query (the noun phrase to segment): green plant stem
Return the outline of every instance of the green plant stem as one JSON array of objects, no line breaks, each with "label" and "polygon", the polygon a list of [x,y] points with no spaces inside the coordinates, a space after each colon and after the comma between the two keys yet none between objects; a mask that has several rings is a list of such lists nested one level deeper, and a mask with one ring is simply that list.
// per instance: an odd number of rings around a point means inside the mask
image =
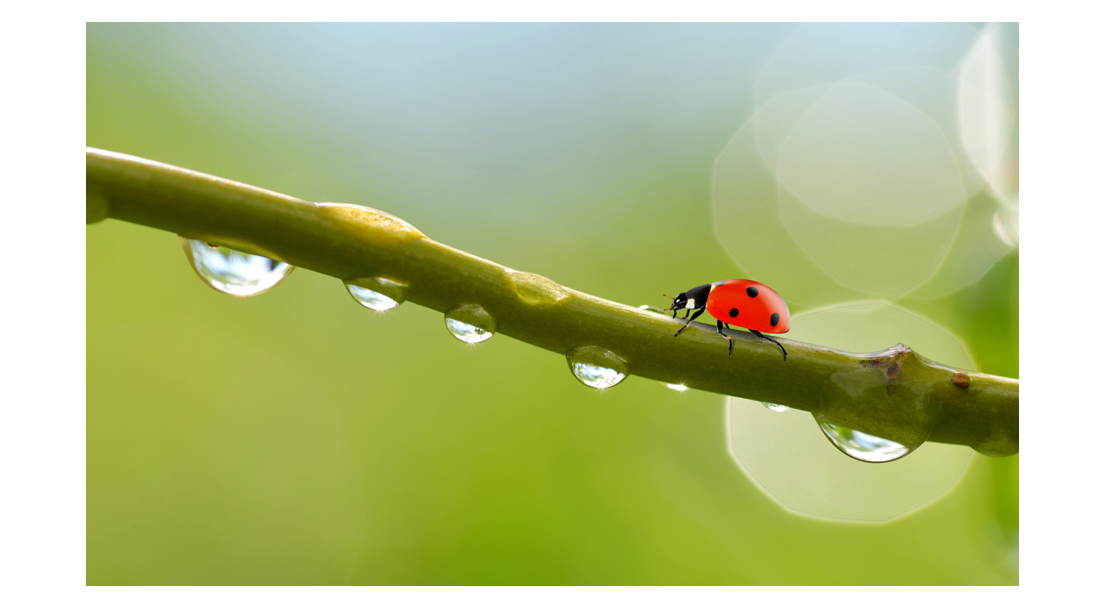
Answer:
[{"label": "green plant stem", "polygon": [[784,363],[776,345],[745,332],[730,331],[736,349],[727,357],[727,342],[710,326],[694,323],[677,338],[672,335],[684,322],[566,288],[538,275],[515,271],[428,239],[411,225],[385,212],[358,205],[319,204],[145,159],[89,148],[87,154],[88,223],[110,217],[273,258],[344,280],[381,277],[407,285],[407,300],[440,312],[468,304],[478,305],[495,318],[497,332],[560,354],[585,345],[606,349],[624,360],[632,375],[732,396],[776,403],[813,413],[821,421],[841,425],[911,446],[926,440],[965,445],[992,457],[1018,453],[1019,381],[978,373],[967,373],[931,362],[902,345],[873,354],[855,354],[782,338],[790,359]]}]

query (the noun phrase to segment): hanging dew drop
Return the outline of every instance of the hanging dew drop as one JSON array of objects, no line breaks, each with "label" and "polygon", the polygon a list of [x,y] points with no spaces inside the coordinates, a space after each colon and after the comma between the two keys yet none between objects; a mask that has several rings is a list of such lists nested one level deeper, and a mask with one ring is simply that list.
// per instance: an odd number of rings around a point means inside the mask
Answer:
[{"label": "hanging dew drop", "polygon": [[477,305],[468,304],[446,311],[445,316],[445,323],[448,330],[456,339],[471,344],[483,342],[493,336],[495,332],[495,320],[484,309]]},{"label": "hanging dew drop", "polygon": [[624,360],[607,350],[593,346],[586,346],[573,349],[567,353],[567,359],[573,374],[582,383],[593,388],[604,389],[617,385],[629,375],[629,368]]},{"label": "hanging dew drop", "polygon": [[676,384],[664,383],[666,387],[672,390],[680,392],[685,392],[689,390],[688,386],[681,384]]},{"label": "hanging dew drop", "polygon": [[382,277],[360,278],[345,281],[345,286],[353,298],[363,306],[379,312],[390,310],[404,302],[407,292],[407,288],[404,284]]},{"label": "hanging dew drop", "polygon": [[819,426],[835,447],[853,459],[870,463],[882,463],[900,459],[914,450],[896,442],[851,429],[819,421]]},{"label": "hanging dew drop", "polygon": [[478,343],[492,337],[493,333],[487,331],[481,328],[455,319],[447,318],[445,322],[448,329],[455,338],[466,343]]},{"label": "hanging dew drop", "polygon": [[625,378],[625,374],[612,369],[603,367],[588,363],[580,362],[575,362],[571,364],[574,375],[583,383],[591,387],[599,389],[604,389],[609,388],[617,384]]},{"label": "hanging dew drop", "polygon": [[400,304],[393,299],[382,294],[369,289],[350,284],[346,286],[351,295],[362,305],[376,311],[385,311],[396,307]]},{"label": "hanging dew drop", "polygon": [[765,407],[777,412],[783,412],[789,409],[789,407],[784,405],[774,403],[766,402],[761,402]]},{"label": "hanging dew drop", "polygon": [[287,263],[264,257],[206,243],[206,242],[180,237],[186,256],[199,277],[209,286],[220,292],[234,296],[245,297],[258,295],[274,287],[289,275],[296,268]]}]

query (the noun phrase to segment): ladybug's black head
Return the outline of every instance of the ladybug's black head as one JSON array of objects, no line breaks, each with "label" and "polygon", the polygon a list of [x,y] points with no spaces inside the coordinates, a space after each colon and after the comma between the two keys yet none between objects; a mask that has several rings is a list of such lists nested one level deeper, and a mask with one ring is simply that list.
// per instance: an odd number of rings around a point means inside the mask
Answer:
[{"label": "ladybug's black head", "polygon": [[690,310],[703,308],[706,304],[712,285],[706,284],[691,289],[683,293],[678,294],[675,298],[672,305],[669,309],[675,311],[682,309],[686,309]]},{"label": "ladybug's black head", "polygon": [[672,306],[668,309],[678,311],[686,308],[688,298],[686,293],[679,293],[673,300]]}]

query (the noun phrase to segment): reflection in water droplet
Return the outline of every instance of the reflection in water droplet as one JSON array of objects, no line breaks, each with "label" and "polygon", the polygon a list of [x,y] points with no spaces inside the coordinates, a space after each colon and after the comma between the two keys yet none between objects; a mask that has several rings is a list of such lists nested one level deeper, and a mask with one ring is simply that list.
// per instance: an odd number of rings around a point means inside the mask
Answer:
[{"label": "reflection in water droplet", "polygon": [[629,375],[629,369],[625,361],[616,355],[604,349],[593,346],[587,346],[572,349],[567,355],[567,359],[574,375],[585,385],[599,389],[609,388],[619,383]]},{"label": "reflection in water droplet", "polygon": [[193,267],[203,281],[214,289],[229,295],[244,297],[258,295],[274,287],[290,274],[295,267],[283,262],[222,247],[213,246],[204,242],[180,237],[186,256]]},{"label": "reflection in water droplet", "polygon": [[346,287],[351,295],[362,305],[376,311],[386,311],[398,306],[399,302],[381,293],[362,287],[351,284],[346,284]]},{"label": "reflection in water droplet", "polygon": [[453,336],[461,341],[469,343],[478,343],[492,337],[493,333],[487,331],[474,325],[449,318],[446,318],[446,326]]},{"label": "reflection in water droplet", "polygon": [[495,332],[495,320],[484,309],[477,305],[468,304],[446,311],[445,316],[445,323],[448,329],[455,338],[461,341],[472,344],[484,341],[492,337]]},{"label": "reflection in water droplet", "polygon": [[686,385],[680,384],[673,384],[665,383],[665,386],[670,389],[681,392],[684,392],[690,389]]},{"label": "reflection in water droplet", "polygon": [[784,405],[766,402],[762,402],[764,406],[768,408],[777,412],[783,412],[790,408]]},{"label": "reflection in water droplet", "polygon": [[882,463],[896,460],[908,454],[912,450],[898,443],[862,432],[822,422],[818,424],[825,434],[836,447],[847,455],[857,460],[872,463]]},{"label": "reflection in water droplet", "polygon": [[596,365],[580,362],[575,362],[572,365],[573,374],[583,383],[593,388],[604,389],[615,385],[625,378],[625,374],[616,371],[610,368],[601,367]]},{"label": "reflection in water droplet", "polygon": [[344,280],[345,285],[351,295],[362,305],[376,311],[384,311],[389,310],[404,302],[407,295],[408,288],[405,284],[381,277],[364,277]]}]

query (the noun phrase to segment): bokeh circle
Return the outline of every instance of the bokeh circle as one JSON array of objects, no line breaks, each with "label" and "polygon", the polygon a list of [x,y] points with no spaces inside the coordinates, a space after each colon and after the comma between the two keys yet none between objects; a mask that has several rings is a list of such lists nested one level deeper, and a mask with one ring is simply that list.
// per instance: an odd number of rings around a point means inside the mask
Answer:
[{"label": "bokeh circle", "polygon": [[[864,463],[847,457],[833,446],[809,412],[793,410],[778,412],[757,401],[728,398],[729,443],[731,455],[761,489],[788,510],[805,515],[836,520],[870,522],[884,522],[929,505],[952,488],[961,477],[974,453],[969,447],[926,442],[910,454],[890,463]],[[877,351],[903,341],[920,353],[961,369],[974,369],[973,361],[960,341],[951,333],[913,313],[882,301],[829,307],[795,316],[792,325],[802,340],[829,347],[846,347],[859,352]]]}]

